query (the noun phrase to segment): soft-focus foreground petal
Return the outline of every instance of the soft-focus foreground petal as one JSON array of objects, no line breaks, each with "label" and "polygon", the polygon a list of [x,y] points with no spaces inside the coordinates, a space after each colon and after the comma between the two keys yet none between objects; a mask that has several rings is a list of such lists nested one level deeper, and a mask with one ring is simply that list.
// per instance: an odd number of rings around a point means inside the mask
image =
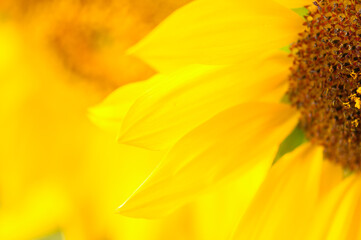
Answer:
[{"label": "soft-focus foreground petal", "polygon": [[[173,73],[154,77],[158,79],[149,80],[158,83],[143,94],[131,107],[124,119],[120,134],[120,142],[150,149],[164,149],[171,146],[189,131],[220,112],[243,102],[260,100],[271,101],[278,101],[284,93],[289,65],[289,60],[284,53],[278,53],[258,60],[245,62],[244,64],[229,67],[189,66]],[[105,105],[104,109],[109,113],[123,115],[124,110],[117,107],[125,104],[120,101],[113,106]],[[123,96],[127,96],[122,89],[117,91]],[[147,83],[135,83],[142,86]],[[98,115],[102,114],[100,109]]]},{"label": "soft-focus foreground petal", "polygon": [[224,1],[215,1],[199,0],[191,3],[173,13],[151,33],[129,51],[142,59],[159,71],[166,71],[190,64],[232,64],[242,60],[251,58],[263,52],[280,48],[287,45],[295,40],[302,26],[302,18],[292,11],[270,0],[256,1],[238,1],[234,0]]},{"label": "soft-focus foreground petal", "polygon": [[[0,154],[0,240],[33,240],[58,230],[62,232],[66,240],[133,239],[151,240],[172,239],[203,239],[192,236],[192,231],[183,231],[182,227],[193,220],[192,211],[179,220],[177,216],[156,223],[132,221],[115,214],[114,209],[129,196],[159,162],[161,153],[118,144],[105,133],[89,122],[85,111],[94,101],[96,94],[90,88],[78,89],[69,84],[62,84],[61,75],[51,71],[41,72],[44,68],[43,61],[38,61],[40,51],[32,58],[28,57],[12,67],[13,74],[0,73],[7,81],[0,81],[1,98],[0,111],[5,117],[0,119],[3,138]],[[168,237],[162,238],[158,236],[167,233],[170,226],[177,230],[170,232]],[[44,183],[49,187],[38,189],[39,184]],[[53,66],[47,61],[47,71]],[[16,68],[22,66],[21,72]],[[25,63],[31,58],[31,63]]]},{"label": "soft-focus foreground petal", "polygon": [[360,223],[361,219],[360,213],[361,209],[361,178],[358,173],[347,178],[330,192],[320,203],[314,215],[313,221],[309,224],[310,230],[308,235],[304,239],[316,240],[317,239],[338,240],[357,239],[361,239]]},{"label": "soft-focus foreground petal", "polygon": [[265,179],[254,199],[241,221],[236,231],[233,239],[245,239],[249,240],[256,239],[294,239],[299,229],[303,229],[302,225],[308,218],[316,202],[320,186],[320,180],[322,172],[322,149],[307,143],[298,148],[291,153],[287,154],[274,165]]},{"label": "soft-focus foreground petal", "polygon": [[5,240],[30,239],[34,239],[43,234],[45,235],[58,229],[64,221],[69,213],[71,207],[68,198],[61,189],[58,184],[48,183],[44,183],[37,186],[33,186],[31,190],[32,194],[28,194],[24,193],[22,201],[23,205],[17,206],[11,209],[1,209],[0,214],[0,239]]},{"label": "soft-focus foreground petal", "polygon": [[[5,117],[0,118],[2,138],[0,156],[0,240],[36,240],[55,231],[61,231],[66,240],[133,239],[149,240],[174,239],[203,239],[193,235],[193,210],[188,211],[184,217],[175,216],[154,224],[148,221],[133,221],[114,214],[114,210],[149,174],[159,161],[158,153],[118,144],[105,133],[91,124],[86,115],[86,109],[104,95],[103,89],[95,89],[91,86],[80,84],[77,78],[72,78],[60,68],[55,60],[47,56],[49,52],[29,44],[23,46],[25,40],[16,28],[17,24],[0,26],[0,54],[7,54],[0,57],[0,113]],[[190,225],[188,232],[183,229]],[[168,234],[165,238],[159,236]]]},{"label": "soft-focus foreground petal", "polygon": [[260,103],[246,103],[224,111],[192,131],[179,141],[173,148],[164,160],[154,172],[120,208],[121,213],[128,216],[150,218],[161,216],[166,214],[189,200],[195,195],[208,187],[216,184],[225,179],[235,175],[239,175],[253,168],[258,164],[270,165],[276,153],[279,143],[290,133],[297,123],[297,114],[290,106],[282,104]]}]

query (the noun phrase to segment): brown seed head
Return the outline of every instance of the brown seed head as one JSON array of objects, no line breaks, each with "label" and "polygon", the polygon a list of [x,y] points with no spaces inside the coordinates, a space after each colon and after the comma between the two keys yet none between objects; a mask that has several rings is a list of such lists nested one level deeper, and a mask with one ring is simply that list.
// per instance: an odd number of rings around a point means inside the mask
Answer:
[{"label": "brown seed head", "polygon": [[361,170],[361,64],[361,0],[321,0],[314,3],[316,7],[309,10],[308,16],[306,16],[305,31],[299,34],[299,40],[290,47],[294,59],[289,82],[290,86],[288,92],[291,103],[301,112],[300,125],[305,131],[307,136],[311,141],[324,147],[325,157],[332,161],[342,164],[346,169]]}]

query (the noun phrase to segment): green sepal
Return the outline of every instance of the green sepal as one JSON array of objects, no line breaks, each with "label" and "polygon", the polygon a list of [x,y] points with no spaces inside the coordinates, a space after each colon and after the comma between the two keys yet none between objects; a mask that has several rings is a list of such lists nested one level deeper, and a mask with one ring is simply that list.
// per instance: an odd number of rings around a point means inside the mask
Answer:
[{"label": "green sepal", "polygon": [[274,164],[283,156],[288,153],[292,151],[302,144],[308,141],[303,131],[298,125],[285,139],[280,145],[277,153],[275,158],[274,159],[273,164]]}]

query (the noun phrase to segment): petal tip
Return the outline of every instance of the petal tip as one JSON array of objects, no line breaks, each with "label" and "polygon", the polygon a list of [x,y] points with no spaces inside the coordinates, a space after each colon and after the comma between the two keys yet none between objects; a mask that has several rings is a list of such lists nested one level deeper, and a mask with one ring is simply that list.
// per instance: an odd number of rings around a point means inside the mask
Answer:
[{"label": "petal tip", "polygon": [[117,137],[116,140],[119,144],[123,144],[133,146],[138,146],[137,144],[133,143],[132,139],[130,139],[128,135],[127,136],[126,132],[120,132]]},{"label": "petal tip", "polygon": [[138,56],[138,54],[140,46],[139,42],[134,45],[128,48],[125,52],[126,55],[133,56]]},{"label": "petal tip", "polygon": [[124,211],[123,207],[126,203],[128,201],[126,201],[122,203],[115,211],[116,214],[121,214],[122,216]]},{"label": "petal tip", "polygon": [[99,124],[100,119],[102,119],[103,118],[101,113],[101,108],[97,106],[95,106],[88,108],[86,111],[86,115],[89,120],[94,124],[98,126],[102,124]]}]

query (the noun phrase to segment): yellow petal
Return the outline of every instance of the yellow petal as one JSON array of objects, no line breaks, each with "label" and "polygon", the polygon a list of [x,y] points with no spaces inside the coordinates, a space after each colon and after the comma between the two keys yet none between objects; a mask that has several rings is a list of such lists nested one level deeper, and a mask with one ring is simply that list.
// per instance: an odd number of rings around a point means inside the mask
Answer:
[{"label": "yellow petal", "polygon": [[68,197],[63,190],[58,189],[58,184],[43,183],[47,186],[38,186],[28,189],[32,194],[28,194],[24,193],[24,198],[19,202],[23,205],[2,208],[0,214],[0,239],[4,240],[31,239],[37,239],[42,236],[52,233],[57,230],[63,223],[69,213],[70,204]]},{"label": "yellow petal", "polygon": [[92,107],[88,109],[88,115],[91,120],[98,126],[110,132],[118,133],[120,130],[122,122],[125,116],[130,108],[138,98],[159,81],[164,77],[160,74],[156,76],[145,81],[141,81],[133,83],[128,84],[118,89],[111,94],[101,103],[96,106]]},{"label": "yellow petal", "polygon": [[291,9],[294,8],[301,8],[308,5],[313,5],[312,0],[274,0],[274,1],[279,3],[284,6]]},{"label": "yellow petal", "polygon": [[310,224],[310,229],[309,234],[305,239],[326,239],[330,240],[351,239],[359,239],[361,238],[359,229],[361,204],[360,200],[361,188],[361,177],[354,175],[347,178],[331,191],[320,203],[318,207],[313,220]]},{"label": "yellow petal", "polygon": [[316,202],[320,184],[322,161],[322,148],[314,147],[307,143],[281,158],[271,169],[264,181],[250,206],[241,221],[234,235],[234,239],[245,239],[249,240],[258,239],[293,239],[297,234],[297,230],[302,229],[301,224],[307,220]]},{"label": "yellow petal", "polygon": [[338,184],[342,181],[343,177],[344,171],[341,165],[328,161],[324,161],[323,164],[323,170],[321,178],[320,192],[320,196],[324,196]]},{"label": "yellow petal", "polygon": [[[356,195],[353,200],[357,204],[355,208],[349,207],[350,206],[347,207],[348,211],[348,216],[352,215],[352,219],[350,224],[349,225],[347,236],[346,235],[345,239],[355,239],[360,240],[361,238],[361,232],[360,228],[361,216],[360,214],[361,210],[361,181],[359,173],[358,172],[356,187]],[[346,224],[348,222],[346,221],[342,223]]]},{"label": "yellow petal", "polygon": [[21,42],[21,38],[17,32],[15,26],[14,26],[10,24],[4,24],[0,22],[0,53],[1,51],[0,58],[0,73],[4,72],[6,70],[11,67],[11,66],[15,61],[19,54],[19,49]]},{"label": "yellow petal", "polygon": [[197,0],[176,11],[140,42],[128,51],[134,53],[159,71],[168,71],[188,64],[209,64],[213,65],[230,64],[246,60],[266,51],[278,49],[289,44],[297,38],[297,34],[302,28],[302,18],[292,11],[270,0],[256,1],[238,1],[234,0],[220,1]]},{"label": "yellow petal", "polygon": [[260,164],[270,165],[277,151],[279,143],[289,134],[296,125],[298,116],[290,106],[282,104],[260,103],[246,103],[224,111],[191,132],[179,141],[160,165],[138,190],[120,208],[121,213],[128,216],[150,218],[164,215],[188,201],[200,192],[228,178],[238,176]]},{"label": "yellow petal", "polygon": [[120,135],[120,142],[150,149],[164,149],[171,146],[189,131],[221,111],[247,101],[257,101],[263,99],[270,101],[278,101],[284,93],[288,74],[289,60],[284,54],[280,53],[239,65],[220,68],[218,67],[190,66],[168,75],[136,101],[129,111],[124,121]]},{"label": "yellow petal", "polygon": [[229,233],[234,229],[234,225],[240,217],[246,210],[257,191],[264,178],[269,170],[269,164],[265,164],[265,162],[262,162],[249,171],[244,173],[238,178],[223,184],[223,183],[217,188],[201,196],[195,201],[196,205],[196,210],[198,214],[198,226],[197,230],[205,239],[209,240],[213,239],[217,240],[229,238]]}]

